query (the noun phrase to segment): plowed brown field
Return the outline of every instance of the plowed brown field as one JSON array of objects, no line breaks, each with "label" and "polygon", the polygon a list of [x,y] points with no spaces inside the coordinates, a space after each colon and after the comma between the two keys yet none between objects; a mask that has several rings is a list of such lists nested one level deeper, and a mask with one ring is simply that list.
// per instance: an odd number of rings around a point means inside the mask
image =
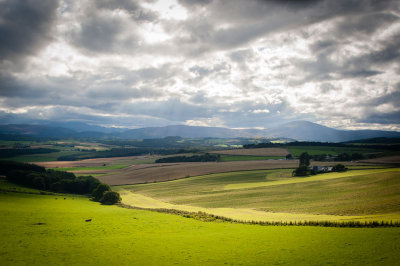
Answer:
[{"label": "plowed brown field", "polygon": [[[260,160],[258,161],[246,161],[224,162],[173,163],[157,164],[151,164],[135,165],[125,168],[116,170],[118,173],[98,177],[101,181],[110,185],[119,185],[143,183],[155,182],[173,180],[193,176],[217,173],[252,170],[276,169],[291,168],[296,168],[298,165],[298,160]],[[332,165],[338,162],[313,162],[313,165]],[[347,165],[357,165],[357,163],[344,163]]]}]

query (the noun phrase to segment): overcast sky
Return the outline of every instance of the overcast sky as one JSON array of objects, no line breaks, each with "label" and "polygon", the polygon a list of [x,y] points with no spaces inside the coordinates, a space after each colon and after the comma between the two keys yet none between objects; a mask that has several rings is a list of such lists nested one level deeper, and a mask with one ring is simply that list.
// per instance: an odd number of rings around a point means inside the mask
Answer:
[{"label": "overcast sky", "polygon": [[0,123],[6,123],[36,120],[79,121],[105,126],[138,127],[179,124],[241,128],[265,128],[293,120],[306,120],[333,127],[348,129],[365,128],[373,129],[400,130],[400,1],[350,0],[345,1],[235,0],[144,0],[140,1],[128,0],[0,0]]}]

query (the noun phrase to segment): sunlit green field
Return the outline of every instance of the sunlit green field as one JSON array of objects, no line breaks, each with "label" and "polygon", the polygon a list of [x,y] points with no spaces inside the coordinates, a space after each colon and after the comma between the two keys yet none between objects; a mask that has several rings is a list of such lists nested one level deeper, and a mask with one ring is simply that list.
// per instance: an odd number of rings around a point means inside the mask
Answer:
[{"label": "sunlit green field", "polygon": [[312,155],[329,154],[333,156],[337,155],[341,153],[349,153],[347,154],[359,153],[364,154],[380,152],[378,151],[380,150],[363,148],[345,147],[340,147],[318,146],[288,146],[289,151],[291,152],[293,156],[299,156],[301,153],[306,152]]},{"label": "sunlit green field", "polygon": [[[164,208],[175,208],[194,211],[198,208],[206,208],[197,210],[223,215],[222,210],[226,210],[225,215],[239,219],[275,219],[274,215],[283,220],[308,220],[312,219],[321,220],[369,220],[373,219],[382,220],[400,220],[400,168],[388,168],[386,169],[374,169],[354,170],[341,173],[330,173],[307,177],[291,177],[291,170],[271,170],[238,172],[208,175],[167,182],[117,187],[116,189],[124,190],[122,196],[127,204],[145,207]],[[267,212],[271,215],[262,215]],[[146,202],[145,206],[140,204]]]},{"label": "sunlit green field", "polygon": [[280,156],[255,156],[237,155],[221,155],[221,160],[222,162],[235,161],[240,161],[257,160],[261,160],[278,159],[283,159],[286,157]]},{"label": "sunlit green field", "polygon": [[[396,265],[400,259],[400,228],[338,228],[287,226],[267,226],[204,222],[179,216],[146,211],[127,209],[115,206],[105,206],[89,201],[86,197],[27,194],[22,193],[0,192],[0,265],[169,265],[173,264],[188,265],[269,265],[273,264],[304,265],[342,264],[347,265]],[[84,221],[92,218],[91,222]]]}]

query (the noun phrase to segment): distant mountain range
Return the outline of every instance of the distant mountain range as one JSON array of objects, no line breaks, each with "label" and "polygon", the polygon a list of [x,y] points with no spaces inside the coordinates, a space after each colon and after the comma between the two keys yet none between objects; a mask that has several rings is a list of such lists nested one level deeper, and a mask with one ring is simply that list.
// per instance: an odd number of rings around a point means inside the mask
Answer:
[{"label": "distant mountain range", "polygon": [[307,121],[295,121],[273,128],[260,130],[258,129],[233,129],[217,127],[209,127],[178,125],[159,127],[151,127],[132,129],[109,128],[77,122],[67,122],[63,123],[57,122],[50,122],[41,125],[17,124],[0,125],[0,134],[7,135],[22,135],[26,136],[62,138],[68,137],[101,138],[140,139],[162,138],[170,136],[179,136],[185,138],[206,138],[204,137],[221,138],[255,137],[280,138],[288,138],[303,141],[342,142],[361,139],[384,137],[391,138],[400,138],[400,132],[391,131],[369,130],[340,130],[331,128]]}]

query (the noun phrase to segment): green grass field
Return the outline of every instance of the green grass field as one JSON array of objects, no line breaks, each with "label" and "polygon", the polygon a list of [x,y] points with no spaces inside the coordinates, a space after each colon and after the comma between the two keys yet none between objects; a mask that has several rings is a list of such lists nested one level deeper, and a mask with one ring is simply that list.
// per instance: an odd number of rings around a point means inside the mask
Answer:
[{"label": "green grass field", "polygon": [[[169,265],[173,264],[186,265],[276,265],[396,265],[400,259],[400,228],[338,228],[285,226],[267,226],[204,222],[175,215],[138,210],[126,209],[115,206],[104,206],[88,200],[88,198],[69,195],[65,196],[25,194],[24,193],[0,192],[0,265]],[[0,182],[0,188],[4,188],[4,182]],[[91,222],[84,221],[92,218]]]},{"label": "green grass field", "polygon": [[380,150],[364,148],[342,147],[317,146],[290,146],[286,147],[288,148],[292,155],[297,157],[301,155],[301,153],[306,152],[311,155],[329,154],[333,156],[337,155],[341,153],[346,153],[351,154],[355,153],[368,154],[374,153],[381,152]]},{"label": "green grass field", "polygon": [[[42,154],[38,154],[24,155],[7,158],[4,158],[4,160],[10,160],[20,162],[40,162],[57,161],[57,157],[63,156],[70,155],[78,153],[77,151],[65,150],[61,150],[63,151],[50,153]],[[79,152],[83,154],[85,153],[83,152]]]},{"label": "green grass field", "polygon": [[111,170],[120,169],[130,166],[128,165],[106,165],[106,166],[88,167],[78,167],[60,168],[50,168],[57,171],[81,171],[88,170],[86,171],[104,170]]},{"label": "green grass field", "polygon": [[236,172],[201,176],[168,182],[117,187],[116,189],[124,189],[123,200],[126,196],[127,204],[144,207],[165,208],[174,208],[194,211],[198,210],[239,219],[256,219],[263,220],[267,219],[298,220],[369,220],[373,219],[386,220],[400,220],[400,168],[388,168],[386,169],[373,169],[355,170],[342,173],[330,173],[307,177],[291,177],[291,170],[269,170]]},{"label": "green grass field", "polygon": [[255,156],[237,155],[221,155],[221,160],[222,162],[237,161],[242,161],[257,160],[261,160],[278,159],[283,159],[286,157],[280,156]]}]

